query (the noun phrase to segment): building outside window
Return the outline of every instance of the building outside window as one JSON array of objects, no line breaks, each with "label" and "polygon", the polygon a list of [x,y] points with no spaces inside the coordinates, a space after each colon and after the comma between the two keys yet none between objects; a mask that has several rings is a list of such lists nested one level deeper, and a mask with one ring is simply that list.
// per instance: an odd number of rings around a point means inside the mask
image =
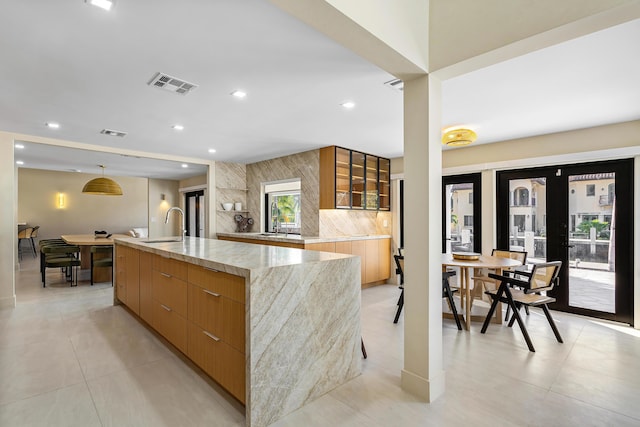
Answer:
[{"label": "building outside window", "polygon": [[586,186],[586,196],[595,196],[595,184],[589,184],[587,185]]}]

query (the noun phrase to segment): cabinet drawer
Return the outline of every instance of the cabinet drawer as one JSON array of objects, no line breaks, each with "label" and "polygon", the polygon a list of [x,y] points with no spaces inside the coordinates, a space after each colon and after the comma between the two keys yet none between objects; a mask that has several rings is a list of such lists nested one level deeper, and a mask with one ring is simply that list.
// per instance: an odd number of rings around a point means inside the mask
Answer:
[{"label": "cabinet drawer", "polygon": [[188,345],[188,351],[187,355],[210,376],[234,396],[244,404],[245,402],[245,383],[246,379],[245,366],[246,363],[244,355],[226,344],[220,338],[190,322],[189,322]]},{"label": "cabinet drawer", "polygon": [[188,319],[203,329],[208,331],[218,337],[223,341],[243,354],[245,353],[245,305],[209,290],[190,283],[189,285],[188,308]]},{"label": "cabinet drawer", "polygon": [[151,272],[152,278],[152,299],[171,308],[184,317],[187,318],[187,285],[186,281],[177,278],[165,273],[154,270]]},{"label": "cabinet drawer", "polygon": [[191,264],[188,264],[188,282],[199,286],[210,291],[221,295],[243,304],[245,303],[245,279],[242,277],[222,272]]},{"label": "cabinet drawer", "polygon": [[187,346],[187,333],[187,320],[170,307],[155,301],[153,303],[153,319],[152,326],[164,337],[181,351],[186,354],[188,349]]},{"label": "cabinet drawer", "polygon": [[187,279],[187,268],[188,264],[185,262],[169,258],[166,258],[158,255],[154,255],[152,262],[152,269],[186,281]]}]

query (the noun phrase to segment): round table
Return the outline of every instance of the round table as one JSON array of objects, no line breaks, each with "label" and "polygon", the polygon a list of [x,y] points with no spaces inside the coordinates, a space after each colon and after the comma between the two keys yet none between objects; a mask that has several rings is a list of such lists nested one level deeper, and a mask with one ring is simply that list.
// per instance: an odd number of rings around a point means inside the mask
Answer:
[{"label": "round table", "polygon": [[[465,314],[464,318],[467,331],[470,329],[471,313],[470,275],[470,268],[488,268],[495,269],[497,274],[502,274],[503,269],[511,268],[521,266],[522,262],[509,258],[482,255],[476,260],[464,260],[454,259],[452,254],[442,254],[442,266],[456,267],[460,269],[460,279],[461,305],[464,305]],[[502,318],[499,312],[498,317]]]}]

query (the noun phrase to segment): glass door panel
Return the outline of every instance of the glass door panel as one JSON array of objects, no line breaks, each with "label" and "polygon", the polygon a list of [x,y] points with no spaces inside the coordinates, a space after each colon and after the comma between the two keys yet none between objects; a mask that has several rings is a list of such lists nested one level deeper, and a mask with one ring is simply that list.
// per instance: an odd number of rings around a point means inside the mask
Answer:
[{"label": "glass door panel", "polygon": [[615,172],[609,173],[573,175],[568,176],[569,190],[569,220],[569,306],[611,313],[615,313],[615,246],[611,243],[615,238],[615,184]]},{"label": "glass door panel", "polygon": [[351,205],[352,209],[364,209],[365,205],[364,192],[365,194],[365,154],[353,151],[352,150],[351,167]]},{"label": "glass door panel", "polygon": [[365,209],[375,210],[378,209],[378,158],[371,155],[366,155],[366,171],[365,175],[366,179],[365,184]]},{"label": "glass door panel", "polygon": [[546,220],[546,177],[535,177],[533,178],[513,179],[509,181],[510,206],[509,211],[509,250],[527,251],[527,261],[530,263],[543,262],[547,261]]},{"label": "glass door panel", "polygon": [[480,229],[481,219],[480,174],[449,176],[443,177],[443,198],[442,202],[443,208],[442,216],[443,220],[443,253],[460,252],[480,252],[481,248],[480,235]]},{"label": "glass door panel", "polygon": [[336,208],[350,208],[351,203],[350,192],[350,154],[349,150],[337,147],[336,148]]}]

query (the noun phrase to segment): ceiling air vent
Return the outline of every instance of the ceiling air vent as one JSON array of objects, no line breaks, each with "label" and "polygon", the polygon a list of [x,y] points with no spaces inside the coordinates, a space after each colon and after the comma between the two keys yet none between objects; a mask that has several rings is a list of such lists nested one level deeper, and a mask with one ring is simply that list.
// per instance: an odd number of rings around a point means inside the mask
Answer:
[{"label": "ceiling air vent", "polygon": [[403,91],[403,81],[399,79],[395,79],[386,82],[383,84],[393,89],[399,91]]},{"label": "ceiling air vent", "polygon": [[198,87],[197,85],[185,81],[159,72],[158,71],[148,83],[148,85],[162,89],[172,92],[180,94],[185,95],[192,90]]},{"label": "ceiling air vent", "polygon": [[107,129],[103,129],[99,132],[102,134],[109,135],[107,136],[123,137],[127,135],[127,133],[125,132],[115,130]]}]

